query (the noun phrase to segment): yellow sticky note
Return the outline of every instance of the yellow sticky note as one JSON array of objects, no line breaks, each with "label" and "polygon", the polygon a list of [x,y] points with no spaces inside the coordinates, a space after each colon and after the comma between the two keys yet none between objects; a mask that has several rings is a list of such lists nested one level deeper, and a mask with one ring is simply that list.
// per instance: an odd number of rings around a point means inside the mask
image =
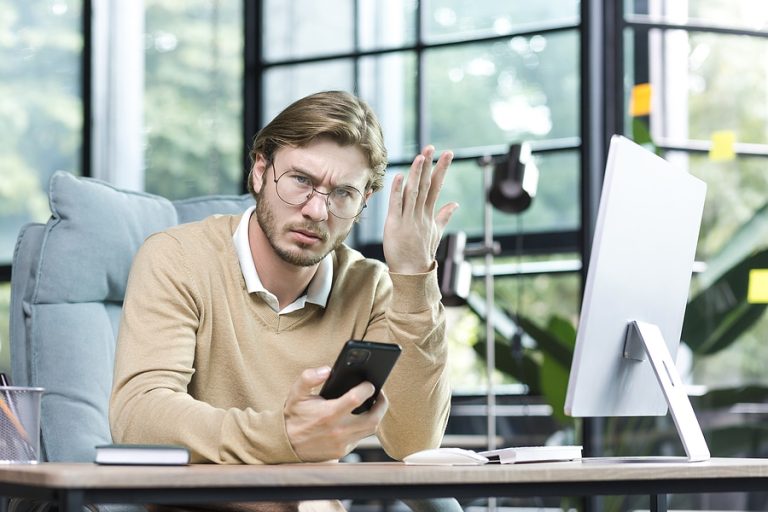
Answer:
[{"label": "yellow sticky note", "polygon": [[753,304],[763,304],[768,303],[768,269],[751,269],[749,275],[748,291],[747,302]]},{"label": "yellow sticky note", "polygon": [[732,160],[736,157],[734,147],[736,136],[733,131],[725,130],[713,132],[711,136],[711,145],[709,153],[709,159],[716,161],[723,161]]},{"label": "yellow sticky note", "polygon": [[630,116],[635,117],[649,115],[651,111],[651,83],[644,83],[642,84],[637,84],[633,87],[630,100]]}]

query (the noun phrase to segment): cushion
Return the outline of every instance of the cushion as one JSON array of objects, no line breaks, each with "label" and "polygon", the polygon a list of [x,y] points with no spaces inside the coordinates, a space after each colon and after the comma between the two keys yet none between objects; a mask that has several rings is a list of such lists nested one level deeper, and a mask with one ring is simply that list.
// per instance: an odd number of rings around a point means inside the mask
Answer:
[{"label": "cushion", "polygon": [[255,203],[254,199],[248,194],[238,196],[224,195],[216,195],[197,197],[174,201],[173,204],[177,213],[177,223],[180,224],[199,220],[214,214],[237,213],[243,212]]},{"label": "cushion", "polygon": [[177,216],[171,201],[158,196],[120,190],[98,180],[82,179],[65,172],[55,172],[49,183],[49,200],[52,216],[47,225],[42,252],[56,257],[41,258],[39,263],[37,288],[33,302],[59,303],[67,302],[122,301],[133,255],[148,235],[167,228],[177,223]]},{"label": "cushion", "polygon": [[240,213],[254,202],[248,195],[202,197],[173,202],[156,195],[122,190],[99,180],[77,177],[59,170],[50,179],[49,198],[52,215],[43,230],[27,228],[20,236],[36,236],[30,243],[19,240],[14,258],[14,280],[19,282],[13,284],[12,312],[24,318],[13,320],[15,327],[23,326],[23,335],[15,335],[11,341],[14,377],[19,376],[18,384],[44,387],[41,422],[43,451],[46,461],[92,461],[97,444],[112,442],[107,419],[108,401],[111,388],[116,335],[129,271],[133,257],[147,236],[181,222],[198,220],[216,213]]}]

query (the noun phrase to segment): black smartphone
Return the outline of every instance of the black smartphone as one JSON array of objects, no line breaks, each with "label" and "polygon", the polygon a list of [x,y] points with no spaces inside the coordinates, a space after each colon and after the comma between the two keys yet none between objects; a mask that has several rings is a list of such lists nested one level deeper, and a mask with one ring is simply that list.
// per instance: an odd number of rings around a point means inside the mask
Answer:
[{"label": "black smartphone", "polygon": [[374,394],[362,404],[351,412],[355,414],[360,414],[370,409],[374,404],[383,385],[399,356],[402,348],[397,344],[355,340],[349,340],[343,347],[333,366],[329,377],[321,389],[320,394],[323,398],[330,399],[338,398],[355,386],[365,381],[371,382],[375,388]]}]

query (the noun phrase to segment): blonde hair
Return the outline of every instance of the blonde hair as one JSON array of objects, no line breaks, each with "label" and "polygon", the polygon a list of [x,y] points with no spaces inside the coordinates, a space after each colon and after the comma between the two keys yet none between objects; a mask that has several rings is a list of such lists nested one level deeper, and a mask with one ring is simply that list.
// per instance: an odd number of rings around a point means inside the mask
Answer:
[{"label": "blonde hair", "polygon": [[[351,94],[343,91],[326,91],[307,96],[291,104],[281,112],[255,136],[250,153],[251,165],[260,154],[271,162],[276,151],[284,147],[303,147],[320,138],[327,138],[342,146],[356,146],[365,154],[371,171],[371,175],[366,186],[366,190],[378,191],[382,186],[387,162],[387,153],[384,145],[382,129],[374,112],[365,102]],[[248,178],[248,191],[256,197],[253,187],[253,167]]]}]

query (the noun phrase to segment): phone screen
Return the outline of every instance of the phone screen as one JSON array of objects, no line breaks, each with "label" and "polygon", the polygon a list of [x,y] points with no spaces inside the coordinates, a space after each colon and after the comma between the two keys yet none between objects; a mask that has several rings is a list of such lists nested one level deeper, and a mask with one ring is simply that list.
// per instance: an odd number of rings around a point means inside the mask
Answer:
[{"label": "phone screen", "polygon": [[320,396],[330,400],[341,396],[353,387],[365,381],[371,382],[375,388],[374,394],[360,406],[354,410],[352,414],[359,414],[368,410],[373,406],[379,393],[401,352],[401,348],[398,344],[353,340],[349,340],[343,347],[332,368],[331,373],[320,392]]}]

